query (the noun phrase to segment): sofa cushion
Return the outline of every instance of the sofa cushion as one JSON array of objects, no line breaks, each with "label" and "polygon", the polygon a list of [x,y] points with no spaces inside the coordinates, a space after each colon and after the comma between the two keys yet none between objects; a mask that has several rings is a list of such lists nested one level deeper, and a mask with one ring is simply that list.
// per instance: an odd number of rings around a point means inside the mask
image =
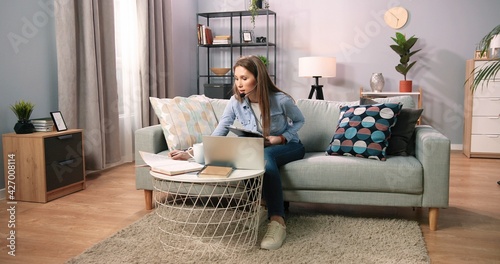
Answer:
[{"label": "sofa cushion", "polygon": [[395,123],[402,106],[400,103],[387,103],[383,104],[348,106],[342,107],[339,121],[332,139],[327,149],[328,155],[336,155],[334,154],[371,158],[377,159],[382,161],[386,159],[386,153],[387,141],[391,134],[391,128]]},{"label": "sofa cushion", "polygon": [[[388,140],[388,146],[386,152],[387,155],[403,155],[401,156],[413,155],[414,144],[414,140],[411,139],[414,133],[415,127],[424,109],[403,108],[400,113],[394,126],[391,130],[391,136]],[[380,102],[380,100],[375,100],[368,98],[360,98],[360,105],[365,105],[374,104]]]},{"label": "sofa cushion", "polygon": [[217,120],[208,98],[203,95],[193,95],[195,96],[185,97],[165,98],[161,99],[154,97],[150,97],[151,104],[160,122],[169,150],[180,149],[186,149],[190,147],[195,143],[202,142],[202,135],[210,135],[217,125]]},{"label": "sofa cushion", "polygon": [[392,130],[392,134],[389,140],[389,144],[386,151],[387,155],[399,155],[404,156],[413,155],[414,141],[411,145],[411,140],[414,133],[416,124],[422,113],[424,109],[402,109],[398,117],[397,121]]},{"label": "sofa cushion", "polygon": [[396,156],[389,158],[384,162],[380,162],[376,160],[342,156],[325,156],[324,152],[305,153],[305,158],[286,164],[280,168],[284,190],[317,190],[340,191],[369,192],[381,192],[415,194],[421,194],[423,190],[423,169],[421,163],[415,157],[411,156],[406,157],[400,156]]}]

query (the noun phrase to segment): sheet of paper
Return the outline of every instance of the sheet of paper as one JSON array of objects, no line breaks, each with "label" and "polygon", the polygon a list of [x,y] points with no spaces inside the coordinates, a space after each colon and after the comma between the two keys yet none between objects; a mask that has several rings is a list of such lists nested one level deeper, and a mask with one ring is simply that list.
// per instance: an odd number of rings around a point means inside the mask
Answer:
[{"label": "sheet of paper", "polygon": [[203,168],[204,166],[195,162],[193,162],[182,160],[174,160],[169,157],[162,155],[139,151],[140,154],[145,163],[152,168],[152,170],[164,173],[171,174],[175,174],[193,171],[199,170]]}]

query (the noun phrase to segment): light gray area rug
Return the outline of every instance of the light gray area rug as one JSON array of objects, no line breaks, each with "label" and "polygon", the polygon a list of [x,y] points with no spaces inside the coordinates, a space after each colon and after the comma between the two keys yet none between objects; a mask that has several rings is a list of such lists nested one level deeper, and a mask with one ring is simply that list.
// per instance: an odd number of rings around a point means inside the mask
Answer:
[{"label": "light gray area rug", "polygon": [[430,263],[421,231],[416,221],[393,219],[378,219],[356,218],[334,215],[319,215],[290,213],[287,217],[287,237],[283,246],[278,250],[273,251],[261,250],[258,246],[266,228],[265,224],[261,225],[257,244],[253,250],[238,255],[234,258],[212,256],[194,260],[193,256],[164,249],[156,235],[159,217],[153,212],[75,257],[67,262],[72,264],[79,263],[229,263],[368,263]]}]

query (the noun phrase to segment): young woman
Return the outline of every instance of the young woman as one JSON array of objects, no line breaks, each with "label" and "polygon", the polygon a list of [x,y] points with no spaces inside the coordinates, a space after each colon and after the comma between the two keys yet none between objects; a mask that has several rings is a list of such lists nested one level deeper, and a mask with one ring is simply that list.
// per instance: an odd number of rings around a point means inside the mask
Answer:
[{"label": "young woman", "polygon": [[[297,133],[304,123],[304,118],[292,97],[275,86],[271,79],[263,62],[256,56],[241,57],[233,67],[234,73],[234,95],[230,98],[217,127],[211,135],[226,136],[229,131],[226,126],[231,125],[236,119],[247,129],[260,132],[264,135],[265,143],[265,172],[263,180],[263,195],[268,211],[269,222],[267,231],[261,243],[261,248],[271,250],[280,248],[286,236],[285,213],[282,185],[279,167],[287,163],[303,158],[305,151]],[[186,159],[190,157],[186,154],[174,152],[170,155],[175,159]]]}]

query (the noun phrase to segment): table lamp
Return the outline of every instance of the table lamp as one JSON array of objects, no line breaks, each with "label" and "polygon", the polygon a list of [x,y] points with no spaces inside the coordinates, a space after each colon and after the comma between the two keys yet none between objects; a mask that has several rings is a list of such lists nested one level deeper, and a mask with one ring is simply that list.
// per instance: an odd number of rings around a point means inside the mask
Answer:
[{"label": "table lamp", "polygon": [[324,100],[323,93],[322,89],[323,85],[319,85],[319,78],[324,77],[322,78],[336,77],[336,58],[332,57],[303,57],[299,59],[299,77],[311,77],[315,78],[315,84],[312,85],[308,98],[311,99],[314,92],[316,91],[316,99]]}]

